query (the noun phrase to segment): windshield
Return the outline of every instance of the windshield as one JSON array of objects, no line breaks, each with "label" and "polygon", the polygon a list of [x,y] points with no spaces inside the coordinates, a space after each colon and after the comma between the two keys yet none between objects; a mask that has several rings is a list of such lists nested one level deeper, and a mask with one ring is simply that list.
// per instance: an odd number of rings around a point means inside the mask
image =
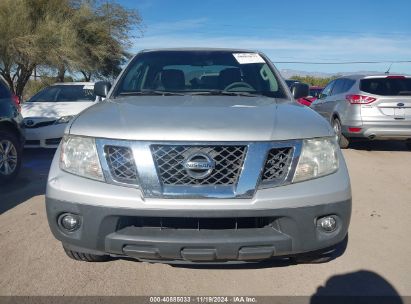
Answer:
[{"label": "windshield", "polygon": [[319,97],[319,95],[322,91],[324,89],[320,88],[312,88],[310,89],[309,90],[309,96],[315,97]]},{"label": "windshield", "polygon": [[299,81],[295,80],[285,80],[286,83],[289,88],[291,88],[291,86],[297,83],[299,83]]},{"label": "windshield", "polygon": [[65,102],[88,101],[95,101],[96,97],[94,94],[94,85],[55,85],[46,88],[41,91],[32,97],[28,102]]},{"label": "windshield", "polygon": [[132,95],[136,93],[159,94],[163,92],[172,93],[192,94],[211,93],[215,94],[224,93],[240,93],[244,95],[264,95],[274,97],[286,97],[275,74],[260,55],[255,53],[235,53],[224,51],[158,51],[140,54],[131,62],[117,86],[114,95]]},{"label": "windshield", "polygon": [[377,95],[388,96],[411,96],[411,78],[401,77],[396,78],[392,78],[386,77],[388,78],[374,78],[362,79],[360,83],[360,89],[365,92]]}]

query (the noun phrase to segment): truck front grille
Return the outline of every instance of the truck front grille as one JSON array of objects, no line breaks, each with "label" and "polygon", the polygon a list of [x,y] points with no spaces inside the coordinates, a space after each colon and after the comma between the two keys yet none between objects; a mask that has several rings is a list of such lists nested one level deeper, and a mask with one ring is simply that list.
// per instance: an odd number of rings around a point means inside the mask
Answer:
[{"label": "truck front grille", "polygon": [[112,176],[114,180],[121,182],[127,182],[125,183],[135,182],[137,178],[137,173],[135,164],[131,149],[128,147],[119,146],[107,145],[104,149],[105,154],[110,171]]},{"label": "truck front grille", "polygon": [[107,183],[115,184],[139,189],[145,198],[177,199],[228,199],[232,198],[245,199],[251,199],[258,189],[265,189],[290,184],[294,175],[302,145],[302,140],[249,142],[173,142],[101,139],[96,139],[96,146]]},{"label": "truck front grille", "polygon": [[[236,184],[242,168],[246,151],[246,146],[199,146],[177,145],[152,145],[151,147],[153,156],[162,185],[178,186],[176,185],[232,185]],[[185,168],[184,163],[195,155],[205,155],[211,159],[214,164],[214,168],[209,170],[209,174],[202,176],[197,176],[189,173],[200,173],[208,171],[202,168],[196,169],[189,169]]]},{"label": "truck front grille", "polygon": [[32,125],[26,125],[25,123],[24,128],[30,129],[34,128],[38,128],[47,126],[52,125],[57,121],[55,120],[52,120],[48,121],[44,121],[36,123],[35,123]]},{"label": "truck front grille", "polygon": [[284,179],[288,173],[292,158],[293,149],[289,147],[287,148],[274,148],[269,151],[264,167],[263,171],[262,178],[261,177],[262,182],[272,182]]}]

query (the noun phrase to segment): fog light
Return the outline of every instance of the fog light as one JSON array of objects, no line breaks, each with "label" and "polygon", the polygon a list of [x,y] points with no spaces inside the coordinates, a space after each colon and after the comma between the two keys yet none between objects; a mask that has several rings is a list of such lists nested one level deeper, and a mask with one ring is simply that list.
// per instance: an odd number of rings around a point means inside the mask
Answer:
[{"label": "fog light", "polygon": [[320,228],[326,232],[332,232],[336,229],[337,225],[337,222],[334,216],[325,216],[327,217],[323,217],[317,220],[317,227]]},{"label": "fog light", "polygon": [[80,217],[74,214],[64,214],[61,216],[59,221],[61,226],[66,230],[71,232],[77,230],[80,226]]}]

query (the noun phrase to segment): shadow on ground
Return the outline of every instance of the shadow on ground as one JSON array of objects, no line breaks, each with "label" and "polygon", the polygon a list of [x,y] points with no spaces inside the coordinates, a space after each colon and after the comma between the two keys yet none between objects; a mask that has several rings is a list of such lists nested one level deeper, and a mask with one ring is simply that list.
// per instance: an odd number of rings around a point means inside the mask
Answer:
[{"label": "shadow on ground", "polygon": [[18,177],[13,181],[5,185],[1,185],[0,198],[0,214],[1,214],[35,196],[45,194],[47,178],[52,159],[56,149],[25,149],[23,153],[23,160]]},{"label": "shadow on ground", "polygon": [[384,278],[377,273],[365,270],[361,270],[356,272],[333,276],[327,280],[324,286],[320,286],[312,297],[310,303],[310,304],[329,303],[382,303],[399,304],[403,303],[402,299],[394,287]]},{"label": "shadow on ground", "polygon": [[359,150],[370,151],[410,151],[408,147],[407,146],[405,141],[392,141],[376,140],[372,141],[368,140],[361,140],[357,139],[359,140],[352,140],[352,141],[349,146],[349,149]]}]

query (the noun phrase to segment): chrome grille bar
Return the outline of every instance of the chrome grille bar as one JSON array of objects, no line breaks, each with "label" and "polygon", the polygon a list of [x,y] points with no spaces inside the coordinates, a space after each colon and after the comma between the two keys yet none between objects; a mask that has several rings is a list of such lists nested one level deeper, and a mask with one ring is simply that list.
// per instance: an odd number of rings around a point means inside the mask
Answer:
[{"label": "chrome grille bar", "polygon": [[[252,198],[257,188],[268,188],[291,183],[301,150],[302,140],[267,142],[157,142],[137,141],[127,141],[104,139],[96,139],[100,160],[107,182],[124,186],[140,188],[145,198]],[[187,169],[195,170],[195,169],[184,167],[183,163],[192,153],[208,154],[213,160],[213,169],[209,176],[197,178],[187,175]]]}]

